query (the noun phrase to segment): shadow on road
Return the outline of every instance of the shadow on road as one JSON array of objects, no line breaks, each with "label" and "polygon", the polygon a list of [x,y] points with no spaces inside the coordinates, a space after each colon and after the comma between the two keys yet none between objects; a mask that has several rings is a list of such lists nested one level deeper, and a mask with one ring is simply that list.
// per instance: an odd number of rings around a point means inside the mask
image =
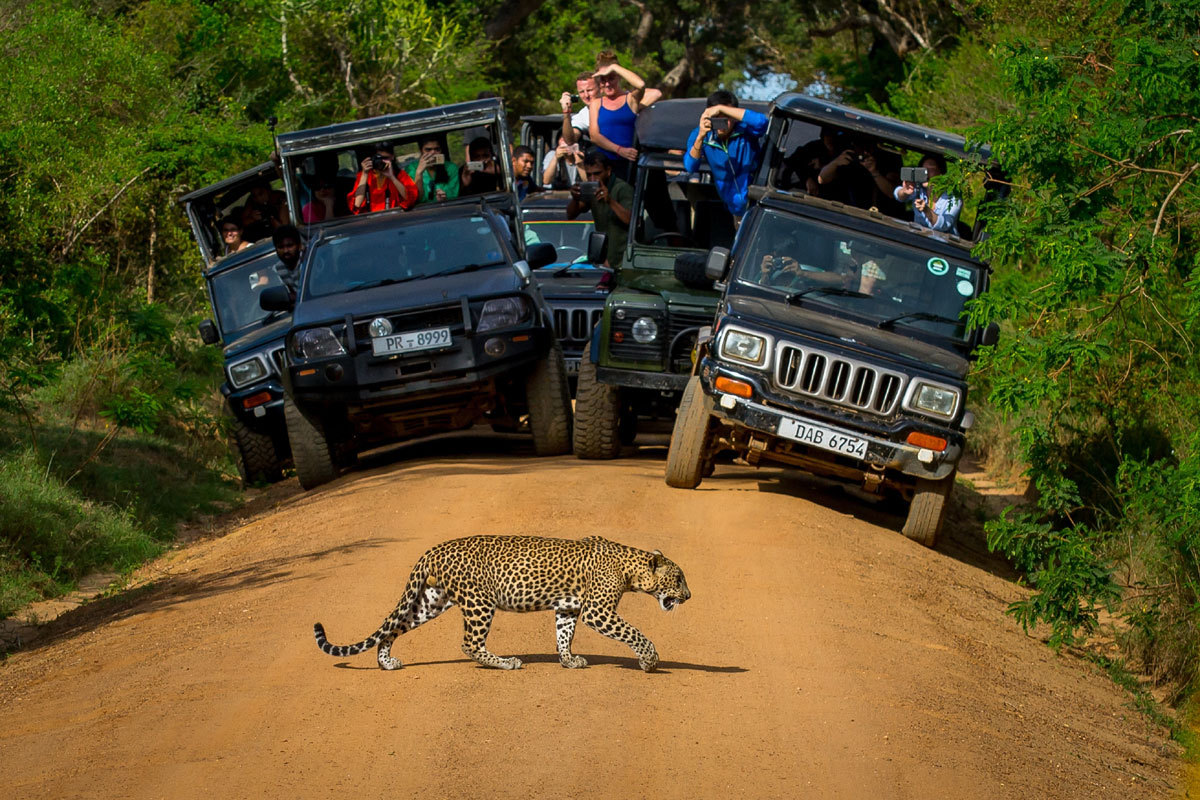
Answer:
[{"label": "shadow on road", "polygon": [[68,612],[45,624],[15,627],[1,634],[0,650],[7,652],[18,650],[32,651],[84,633],[103,625],[138,615],[171,609],[181,603],[295,580],[291,566],[302,563],[317,561],[335,553],[344,553],[363,548],[377,548],[398,540],[390,538],[375,537],[343,545],[286,557],[264,559],[246,564],[235,570],[198,576],[166,574],[158,580],[111,596],[99,598]]},{"label": "shadow on road", "polygon": [[[672,670],[689,670],[716,673],[733,674],[749,672],[746,668],[734,666],[716,666],[673,661],[660,661],[655,672],[668,673]],[[585,654],[577,653],[586,659],[589,667],[608,665],[641,671],[637,658]],[[405,663],[403,668],[450,665],[468,665],[480,669],[495,669],[475,663],[472,659],[464,658]],[[531,664],[552,664],[559,667],[559,659],[556,655],[540,653],[516,656],[527,666]],[[354,664],[343,661],[336,663],[335,668],[355,670],[379,670],[378,665],[373,661],[369,664]]]}]

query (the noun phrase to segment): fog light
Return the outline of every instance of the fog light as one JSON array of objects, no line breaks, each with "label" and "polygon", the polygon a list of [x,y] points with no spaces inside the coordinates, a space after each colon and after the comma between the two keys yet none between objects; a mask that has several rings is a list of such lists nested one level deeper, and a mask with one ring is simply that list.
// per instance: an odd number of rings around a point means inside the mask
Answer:
[{"label": "fog light", "polygon": [[623,332],[618,331],[613,333],[613,341],[617,343],[622,343],[625,337]]},{"label": "fog light", "polygon": [[325,375],[328,380],[336,382],[341,380],[344,375],[344,370],[341,364],[334,363],[326,366],[325,371]]},{"label": "fog light", "polygon": [[488,356],[497,357],[503,354],[506,349],[506,345],[503,339],[499,338],[490,338],[484,342],[484,351]]},{"label": "fog light", "polygon": [[753,397],[753,388],[747,383],[721,376],[716,379],[715,384],[716,389],[723,392],[747,399]]},{"label": "fog light", "polygon": [[382,317],[374,319],[369,325],[368,330],[369,334],[376,339],[390,335],[393,331],[393,327],[388,319]]}]

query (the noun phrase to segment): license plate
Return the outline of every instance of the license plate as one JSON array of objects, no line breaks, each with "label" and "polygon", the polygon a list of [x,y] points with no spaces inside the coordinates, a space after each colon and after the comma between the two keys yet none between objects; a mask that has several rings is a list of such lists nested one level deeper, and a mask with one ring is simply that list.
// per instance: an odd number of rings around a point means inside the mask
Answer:
[{"label": "license plate", "polygon": [[565,370],[567,375],[572,376],[577,375],[579,371],[579,359],[565,359]]},{"label": "license plate", "polygon": [[793,440],[839,454],[850,455],[865,459],[868,441],[860,438],[846,435],[825,427],[788,418],[782,418],[779,423],[778,430],[779,435]]},{"label": "license plate", "polygon": [[379,356],[435,349],[449,346],[452,342],[450,331],[448,327],[417,331],[404,332],[388,336],[373,338],[372,343],[374,355]]}]

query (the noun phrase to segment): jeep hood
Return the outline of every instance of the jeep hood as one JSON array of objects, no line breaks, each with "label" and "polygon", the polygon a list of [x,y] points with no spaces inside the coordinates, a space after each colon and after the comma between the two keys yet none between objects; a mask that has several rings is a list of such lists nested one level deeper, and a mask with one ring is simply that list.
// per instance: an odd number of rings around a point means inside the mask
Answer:
[{"label": "jeep hood", "polygon": [[302,300],[294,310],[293,319],[295,327],[303,327],[342,320],[348,314],[357,317],[375,314],[393,313],[419,307],[458,302],[464,295],[471,298],[518,292],[522,289],[511,265],[505,264],[476,271],[435,276],[389,285]]},{"label": "jeep hood", "polygon": [[716,307],[720,298],[714,290],[692,289],[685,286],[669,272],[645,270],[643,271],[633,271],[621,276],[620,288],[624,290],[634,290],[660,295],[669,305],[684,305]]},{"label": "jeep hood", "polygon": [[603,270],[587,269],[574,270],[557,277],[552,275],[553,267],[533,272],[535,282],[539,285],[545,299],[595,299],[601,302],[608,293],[611,286],[611,278],[608,283],[602,282],[609,273]]},{"label": "jeep hood", "polygon": [[797,330],[840,340],[841,345],[851,350],[889,358],[898,361],[907,361],[961,380],[965,379],[969,366],[968,359],[950,349],[908,337],[894,331],[882,330],[872,326],[807,309],[802,306],[789,306],[780,302],[766,302],[755,297],[728,297],[728,309],[732,315],[763,320],[785,330]]},{"label": "jeep hood", "polygon": [[241,336],[226,343],[223,351],[226,360],[247,351],[261,348],[275,340],[282,344],[285,335],[291,326],[292,320],[291,316],[284,315],[266,325],[256,328],[252,328]]}]

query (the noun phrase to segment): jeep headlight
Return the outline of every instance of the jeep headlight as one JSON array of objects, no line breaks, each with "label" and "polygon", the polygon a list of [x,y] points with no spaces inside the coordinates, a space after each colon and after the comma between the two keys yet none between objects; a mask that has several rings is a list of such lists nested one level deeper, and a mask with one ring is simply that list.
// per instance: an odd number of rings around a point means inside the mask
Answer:
[{"label": "jeep headlight", "polygon": [[722,343],[721,351],[723,355],[731,359],[745,363],[757,365],[761,365],[764,361],[767,350],[767,341],[762,337],[734,329],[730,329],[726,333]]},{"label": "jeep headlight", "polygon": [[228,367],[228,371],[231,385],[235,388],[240,388],[255,382],[267,376],[268,372],[266,366],[260,356],[256,355],[252,357],[232,364]]},{"label": "jeep headlight", "polygon": [[292,344],[294,354],[301,358],[308,359],[345,355],[345,350],[341,342],[330,327],[321,327],[302,330],[295,334]]},{"label": "jeep headlight", "polygon": [[956,412],[959,399],[959,392],[951,388],[927,383],[918,382],[911,394],[910,407],[918,411],[945,418],[952,418]]},{"label": "jeep headlight", "polygon": [[648,344],[654,342],[658,336],[658,326],[654,319],[648,316],[643,316],[635,320],[631,328],[631,333],[634,340],[639,343],[644,344]]},{"label": "jeep headlight", "polygon": [[523,297],[510,297],[490,300],[485,303],[482,309],[476,331],[481,332],[501,328],[511,327],[525,320],[528,315],[528,305]]}]

